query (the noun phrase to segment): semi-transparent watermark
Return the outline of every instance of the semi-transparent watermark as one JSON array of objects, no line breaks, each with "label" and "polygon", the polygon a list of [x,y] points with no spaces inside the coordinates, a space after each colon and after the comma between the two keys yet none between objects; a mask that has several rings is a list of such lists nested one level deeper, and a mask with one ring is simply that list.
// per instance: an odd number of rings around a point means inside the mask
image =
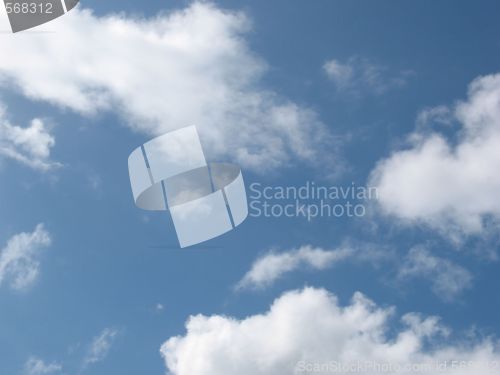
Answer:
[{"label": "semi-transparent watermark", "polygon": [[79,2],[79,0],[3,0],[5,8],[13,32],[15,33],[33,28],[44,24],[64,15],[74,8]]},{"label": "semi-transparent watermark", "polygon": [[328,218],[339,218],[343,217],[354,218],[364,217],[367,213],[367,205],[369,201],[378,199],[377,188],[357,185],[353,182],[349,185],[320,185],[313,181],[308,181],[298,186],[270,186],[255,182],[249,185],[249,216],[254,217],[281,218],[304,218],[309,221],[319,217]]},{"label": "semi-transparent watermark", "polygon": [[469,370],[491,370],[498,369],[500,372],[500,363],[497,361],[489,361],[485,362],[465,360],[450,360],[406,363],[375,361],[354,361],[348,362],[334,361],[322,362],[300,361],[296,364],[294,373],[298,373],[324,374],[328,373],[347,374],[372,374],[376,373],[385,374],[427,374],[446,373]]}]

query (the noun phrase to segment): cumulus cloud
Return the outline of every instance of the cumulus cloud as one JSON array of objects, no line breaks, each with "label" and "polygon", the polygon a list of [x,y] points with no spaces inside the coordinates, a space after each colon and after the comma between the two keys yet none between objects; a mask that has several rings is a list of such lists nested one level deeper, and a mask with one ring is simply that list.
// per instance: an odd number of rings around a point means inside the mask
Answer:
[{"label": "cumulus cloud", "polygon": [[20,162],[34,169],[42,171],[47,171],[61,165],[50,160],[50,151],[55,145],[55,139],[47,130],[43,121],[36,118],[32,120],[29,127],[22,127],[13,125],[7,120],[5,107],[0,102],[0,155]]},{"label": "cumulus cloud", "polygon": [[84,366],[86,366],[100,362],[104,360],[108,355],[119,332],[118,330],[111,328],[105,328],[99,335],[94,338],[90,346],[87,354],[84,360]]},{"label": "cumulus cloud", "polygon": [[58,363],[54,362],[50,363],[46,363],[44,360],[34,357],[30,357],[27,361],[25,365],[25,370],[26,374],[31,375],[41,375],[57,373],[62,370],[62,365]]},{"label": "cumulus cloud", "polygon": [[471,273],[463,267],[454,263],[449,260],[441,258],[431,254],[425,247],[417,246],[410,250],[399,271],[399,278],[406,279],[422,278],[427,280],[431,283],[434,293],[444,300],[449,301],[453,300],[465,290],[471,287],[473,278]]},{"label": "cumulus cloud", "polygon": [[[293,161],[313,162],[331,157],[334,147],[330,134],[315,112],[299,105],[264,87],[261,79],[266,70],[266,64],[250,50],[244,36],[251,28],[251,23],[244,13],[223,10],[207,2],[196,2],[185,9],[147,19],[133,17],[122,14],[96,16],[89,10],[80,8],[50,23],[51,35],[32,33],[23,35],[19,38],[7,37],[0,39],[0,85],[14,87],[28,98],[44,101],[85,114],[109,110],[116,110],[133,129],[149,135],[157,135],[167,131],[195,124],[200,132],[205,146],[212,157],[230,156],[246,167],[262,171],[286,165]],[[7,17],[0,17],[0,27],[8,30]]]},{"label": "cumulus cloud", "polygon": [[32,233],[20,233],[15,235],[8,241],[6,246],[0,252],[0,287],[4,281],[9,284],[13,289],[20,290],[24,289],[32,285],[36,280],[40,271],[40,263],[38,259],[40,255],[40,250],[47,247],[51,244],[51,239],[50,235],[44,228],[43,224],[39,224]]},{"label": "cumulus cloud", "polygon": [[[493,339],[481,340],[458,340],[453,345],[450,331],[435,317],[426,317],[413,313],[404,315],[399,324],[394,324],[394,308],[380,308],[360,293],[356,293],[348,306],[341,306],[336,297],[321,289],[307,288],[303,290],[286,293],[275,301],[267,313],[250,316],[242,320],[220,315],[208,316],[198,315],[190,317],[186,325],[186,335],[169,338],[160,349],[168,370],[172,375],[232,375],[237,373],[243,375],[284,375],[310,372],[347,374],[353,372],[341,370],[340,366],[373,365],[392,365],[393,373],[418,374],[450,374],[455,375],[496,374],[498,370],[491,367],[500,357],[498,341]],[[466,365],[451,367],[451,361],[472,361]],[[435,366],[449,360],[446,372]],[[416,371],[398,371],[412,365],[419,366]],[[368,368],[365,374],[375,374],[381,372]]]},{"label": "cumulus cloud", "polygon": [[324,63],[323,68],[327,76],[334,84],[338,91],[347,92],[358,94],[365,92],[377,94],[382,94],[390,90],[400,88],[406,85],[408,80],[413,74],[411,71],[406,71],[400,72],[395,75],[391,75],[386,67],[374,63],[365,58],[355,57],[351,57],[347,61],[343,62],[336,59],[331,59]]},{"label": "cumulus cloud", "polygon": [[310,244],[299,248],[288,251],[281,252],[271,251],[258,258],[253,264],[251,268],[237,285],[237,289],[243,289],[247,288],[260,289],[270,286],[277,280],[287,274],[302,268],[307,268],[317,270],[322,270],[330,267],[334,264],[354,254],[353,250],[348,248],[342,248],[335,250],[325,250],[321,248],[313,248]]},{"label": "cumulus cloud", "polygon": [[447,111],[442,107],[430,116],[431,120],[436,118],[442,122],[449,122],[450,115],[461,127],[455,139],[450,139],[436,130],[428,129],[422,132],[420,127],[409,137],[410,147],[393,153],[390,157],[379,162],[372,174],[370,184],[378,188],[380,206],[383,213],[399,218],[410,224],[422,223],[443,233],[458,242],[465,235],[480,235],[493,228],[497,228],[500,217],[500,175],[497,170],[500,162],[500,73],[477,78],[470,85],[467,100],[459,102]]}]

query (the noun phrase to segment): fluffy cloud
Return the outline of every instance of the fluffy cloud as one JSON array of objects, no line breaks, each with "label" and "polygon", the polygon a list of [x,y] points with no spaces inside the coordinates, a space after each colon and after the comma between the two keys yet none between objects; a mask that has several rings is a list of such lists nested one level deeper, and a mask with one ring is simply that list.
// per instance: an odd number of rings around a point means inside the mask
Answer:
[{"label": "fluffy cloud", "polygon": [[500,74],[479,77],[470,84],[468,100],[460,102],[448,110],[442,108],[432,112],[427,111],[425,120],[434,120],[439,123],[450,123],[450,117],[462,126],[455,140],[450,140],[439,132],[419,127],[417,131],[410,136],[410,148],[393,153],[388,159],[381,161],[373,172],[370,184],[378,188],[380,206],[385,214],[392,215],[410,223],[423,223],[448,235],[457,241],[465,235],[482,234],[488,229],[497,227],[500,216],[500,175],[499,171],[500,157]]},{"label": "fluffy cloud", "polygon": [[454,300],[462,291],[471,287],[472,281],[472,274],[463,267],[445,259],[432,255],[425,247],[415,247],[410,250],[399,271],[399,277],[403,279],[424,278],[431,282],[433,291],[441,298],[447,301]]},{"label": "fluffy cloud", "polygon": [[331,267],[333,264],[353,255],[354,251],[348,248],[343,248],[336,250],[326,250],[319,248],[313,248],[310,244],[296,249],[279,253],[272,251],[262,256],[255,261],[251,268],[237,285],[237,289],[251,288],[260,289],[269,286],[286,274],[301,268],[308,268],[318,270],[322,270]]},{"label": "fluffy cloud", "polygon": [[405,86],[408,80],[413,73],[410,71],[401,72],[394,76],[390,76],[387,72],[387,68],[373,63],[364,58],[352,57],[344,62],[334,59],[329,60],[322,66],[327,76],[335,85],[337,90],[347,92],[358,94],[362,92],[370,92],[376,94],[382,94],[390,90]]},{"label": "fluffy cloud", "polygon": [[[455,345],[451,343],[449,330],[443,327],[437,317],[425,317],[412,313],[403,316],[395,332],[390,328],[395,309],[379,307],[359,293],[355,294],[350,305],[342,307],[334,296],[323,290],[308,288],[301,291],[290,292],[277,299],[267,313],[248,317],[242,320],[216,315],[210,317],[199,315],[190,317],[186,326],[186,335],[169,338],[160,349],[169,372],[175,375],[232,375],[237,373],[243,375],[282,375],[305,373],[330,373],[347,374],[353,371],[342,371],[341,366],[392,366],[393,373],[471,375],[480,373],[486,375],[498,373],[492,364],[498,362],[500,355],[498,342],[492,339],[481,341],[470,339]],[[365,374],[376,374],[384,371],[366,368]],[[471,361],[460,367],[452,361]],[[436,366],[442,366],[446,362],[448,367],[444,371]],[[412,364],[416,369],[403,371]]]},{"label": "fluffy cloud", "polygon": [[106,328],[97,336],[93,340],[90,346],[87,354],[84,360],[84,366],[94,364],[103,360],[107,357],[118,334],[118,330],[111,328]]},{"label": "fluffy cloud", "polygon": [[[0,84],[15,88],[29,98],[44,101],[85,114],[90,114],[105,110],[117,110],[131,127],[149,135],[155,135],[193,124],[197,125],[205,146],[212,157],[231,156],[241,164],[261,171],[285,165],[294,160],[309,162],[332,155],[331,136],[313,111],[298,105],[263,87],[260,81],[267,67],[248,47],[243,36],[252,26],[243,13],[222,10],[207,2],[196,2],[185,9],[148,19],[128,17],[122,14],[97,17],[89,10],[80,8],[50,23],[51,34],[33,33],[0,39]],[[7,18],[4,13],[0,19],[0,28],[8,29]]]},{"label": "fluffy cloud", "polygon": [[0,155],[20,162],[32,168],[42,171],[46,171],[61,165],[50,160],[50,154],[51,148],[55,146],[55,139],[47,130],[42,120],[38,119],[33,119],[28,127],[23,128],[12,124],[6,119],[6,113],[5,108],[0,104]]},{"label": "fluffy cloud", "polygon": [[32,357],[28,359],[25,365],[25,370],[28,375],[41,375],[57,373],[62,370],[62,365],[58,363],[52,362],[54,363],[46,363],[41,359]]},{"label": "fluffy cloud", "polygon": [[9,283],[11,287],[17,290],[25,289],[33,284],[38,277],[40,264],[38,258],[41,249],[51,245],[51,239],[50,235],[44,228],[43,224],[38,224],[33,233],[20,233],[15,235],[8,241],[6,246],[0,252],[0,287],[4,281]]}]

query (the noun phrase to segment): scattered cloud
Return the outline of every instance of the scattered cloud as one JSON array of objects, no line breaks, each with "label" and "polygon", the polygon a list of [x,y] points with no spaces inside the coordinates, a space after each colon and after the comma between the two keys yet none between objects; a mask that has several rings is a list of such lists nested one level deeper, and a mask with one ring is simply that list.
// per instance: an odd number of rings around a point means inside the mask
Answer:
[{"label": "scattered cloud", "polygon": [[21,127],[11,124],[6,117],[6,109],[0,102],[0,156],[6,157],[22,163],[34,169],[41,171],[47,171],[61,165],[50,160],[50,151],[55,145],[55,139],[47,130],[43,121],[36,118],[32,120],[29,127]]},{"label": "scattered cloud", "polygon": [[27,361],[25,365],[25,370],[26,374],[31,375],[41,375],[57,373],[61,372],[62,368],[61,364],[55,362],[49,363],[45,363],[44,360],[34,357],[30,357]]},{"label": "scattered cloud", "polygon": [[449,107],[442,105],[434,107],[426,108],[418,114],[416,123],[417,127],[417,134],[421,134],[432,129],[436,125],[442,125],[449,126],[453,124],[454,120],[453,113]]},{"label": "scattered cloud", "polygon": [[26,289],[35,282],[39,274],[40,263],[38,259],[40,254],[40,250],[47,247],[51,244],[51,239],[50,235],[44,228],[43,224],[38,224],[33,233],[21,233],[14,235],[0,252],[0,287],[3,281],[9,283],[12,288],[18,290]]},{"label": "scattered cloud", "polygon": [[101,176],[93,172],[90,172],[87,176],[87,181],[88,185],[92,190],[97,191],[101,191],[102,189],[102,184],[103,184]]},{"label": "scattered cloud", "polygon": [[497,170],[500,162],[500,73],[475,79],[469,87],[468,100],[460,102],[447,111],[443,106],[431,115],[420,115],[428,120],[437,118],[449,123],[450,114],[461,126],[456,139],[450,139],[435,130],[420,131],[421,127],[409,137],[410,148],[396,151],[388,158],[380,161],[371,175],[370,185],[378,187],[379,203],[383,213],[400,219],[409,224],[423,224],[444,234],[451,239],[458,242],[465,236],[482,235],[492,230],[497,231],[500,217],[500,175]]},{"label": "scattered cloud", "polygon": [[[49,39],[35,34],[20,38],[1,38],[0,86],[12,88],[34,100],[40,100],[87,115],[113,110],[117,111],[133,129],[149,135],[157,135],[175,129],[195,124],[201,134],[205,147],[213,159],[229,155],[246,168],[263,171],[299,162],[311,163],[336,157],[336,142],[314,111],[293,102],[264,86],[262,78],[267,69],[266,63],[251,51],[245,39],[245,34],[251,30],[251,22],[244,13],[224,10],[208,2],[195,2],[184,9],[147,19],[118,14],[97,17],[90,10],[79,7],[66,16],[52,21],[49,28],[54,31]],[[4,10],[0,10],[0,28],[9,28]]]},{"label": "scattered cloud", "polygon": [[445,302],[454,302],[466,290],[472,287],[473,281],[472,275],[467,269],[447,259],[434,255],[428,245],[419,245],[410,249],[405,256],[391,247],[355,241],[344,241],[343,245],[336,249],[330,250],[306,245],[296,249],[280,252],[272,250],[257,258],[252,265],[250,269],[236,285],[234,289],[239,290],[251,289],[258,290],[269,287],[288,274],[302,270],[322,271],[330,268],[342,261],[349,261],[356,264],[367,264],[375,269],[382,268],[385,278],[390,278],[392,283],[402,286],[404,282],[419,278],[430,282],[433,293]]},{"label": "scattered cloud", "polygon": [[354,78],[354,68],[348,63],[343,64],[337,60],[333,59],[326,62],[323,67],[329,79],[335,83],[339,89],[342,89],[352,85],[352,82]]},{"label": "scattered cloud", "polygon": [[325,250],[321,248],[313,248],[310,244],[293,250],[281,252],[271,251],[258,258],[253,264],[251,268],[237,285],[236,289],[244,289],[248,288],[257,289],[261,289],[271,285],[286,274],[302,268],[308,268],[316,270],[322,270],[330,267],[334,264],[354,254],[353,250],[346,248],[342,248],[335,250]]},{"label": "scattered cloud", "polygon": [[99,335],[94,338],[90,346],[87,354],[84,360],[84,367],[103,361],[108,355],[113,345],[115,340],[119,333],[118,329],[109,328],[105,328]]},{"label": "scattered cloud", "polygon": [[[91,366],[106,359],[117,337],[120,333],[119,330],[112,328],[105,328],[100,334],[93,338],[87,349],[79,368],[69,372],[80,374],[84,372]],[[57,373],[66,374],[68,370],[72,365],[71,362],[67,359],[63,362],[54,362],[48,363],[41,359],[33,356],[26,361],[24,368],[27,375],[40,375]],[[79,350],[80,344],[73,346],[67,351],[72,354]],[[66,370],[63,372],[64,367]]]},{"label": "scattered cloud", "polygon": [[344,62],[334,59],[329,60],[322,66],[327,76],[333,83],[338,91],[343,92],[349,92],[355,94],[359,94],[368,92],[375,94],[383,94],[390,90],[400,88],[405,86],[414,73],[411,71],[402,71],[393,76],[386,67],[376,64],[365,58],[356,57],[352,57]]},{"label": "scattered cloud", "polygon": [[[458,339],[453,345],[451,331],[442,325],[437,317],[427,317],[414,313],[403,315],[398,325],[394,318],[394,308],[380,308],[360,293],[356,293],[348,306],[341,306],[336,297],[321,289],[306,288],[300,291],[288,292],[273,302],[268,312],[239,319],[220,315],[206,316],[201,315],[191,316],[186,325],[186,335],[169,338],[161,348],[168,372],[174,375],[231,375],[237,373],[243,375],[284,375],[308,372],[335,372],[341,374],[351,373],[352,367],[360,364],[384,366],[390,365],[396,374],[411,373],[434,374],[443,373],[436,365],[447,362],[446,373],[453,375],[496,374],[498,370],[490,365],[500,360],[500,346],[495,338],[480,340],[473,338]],[[452,361],[463,361],[468,365],[451,367]],[[418,370],[405,370],[409,366],[420,366]],[[341,366],[335,370],[330,366]],[[368,367],[366,373],[373,372]]]},{"label": "scattered cloud", "polygon": [[418,246],[411,249],[402,264],[399,273],[399,278],[409,280],[417,278],[423,278],[429,281],[435,294],[445,301],[452,301],[465,290],[471,287],[473,278],[471,273],[463,267],[448,260],[432,255],[424,246]]}]

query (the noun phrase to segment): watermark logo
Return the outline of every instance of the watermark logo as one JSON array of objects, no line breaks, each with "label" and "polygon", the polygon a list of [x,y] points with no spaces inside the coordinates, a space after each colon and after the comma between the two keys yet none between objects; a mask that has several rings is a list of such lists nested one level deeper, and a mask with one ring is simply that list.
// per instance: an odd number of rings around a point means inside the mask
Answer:
[{"label": "watermark logo", "polygon": [[375,187],[358,186],[353,182],[349,185],[342,186],[332,185],[320,185],[313,181],[307,181],[298,186],[267,186],[257,182],[250,184],[250,204],[250,217],[283,218],[304,218],[309,221],[319,217],[326,218],[357,218],[364,217],[367,213],[367,205],[369,201],[378,199],[378,193]]},{"label": "watermark logo", "polygon": [[499,361],[474,361],[467,359],[450,359],[446,360],[432,360],[421,362],[399,362],[391,361],[361,360],[345,362],[333,360],[326,362],[318,362],[301,360],[296,365],[294,371],[295,374],[378,374],[426,374],[430,375],[441,374],[472,373],[492,373],[491,371],[497,372],[499,368]]},{"label": "watermark logo", "polygon": [[244,221],[248,215],[248,206],[245,186],[240,168],[234,165],[225,163],[207,163],[196,128],[189,126],[166,134],[149,141],[132,152],[128,160],[130,181],[135,204],[140,208],[147,210],[170,210],[180,246],[185,247],[197,244],[219,236],[233,229]]},{"label": "watermark logo", "polygon": [[63,15],[71,10],[78,4],[79,0],[3,0],[12,30],[14,33],[26,30],[49,22]]}]

